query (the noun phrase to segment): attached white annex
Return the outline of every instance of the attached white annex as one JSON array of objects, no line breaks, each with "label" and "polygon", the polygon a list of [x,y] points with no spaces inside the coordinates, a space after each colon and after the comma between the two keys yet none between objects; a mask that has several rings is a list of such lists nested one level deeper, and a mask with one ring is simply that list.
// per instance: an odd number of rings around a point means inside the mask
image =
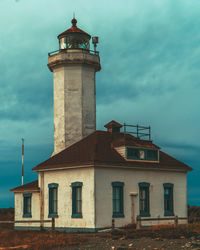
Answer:
[{"label": "attached white annex", "polygon": [[[59,50],[49,54],[48,61],[48,66],[54,75],[54,152],[50,158],[32,169],[38,173],[38,180],[12,189],[15,194],[15,228],[21,229],[48,228],[52,225],[46,221],[55,217],[55,229],[60,230],[83,230],[94,231],[104,228],[111,227],[114,218],[115,227],[122,227],[128,224],[136,222],[136,218],[140,216],[142,225],[151,225],[159,223],[174,223],[174,217],[178,216],[180,223],[187,223],[187,171],[191,171],[191,168],[163,152],[150,140],[150,128],[136,126],[136,136],[126,132],[130,126],[112,121],[105,125],[107,131],[96,131],[96,98],[95,75],[101,68],[99,54],[96,50],[97,36],[92,39],[95,46],[95,51],[90,51],[90,40],[91,36],[75,26],[77,22],[75,17],[72,21],[72,27],[58,36],[59,42]],[[144,134],[149,135],[149,140],[140,139]],[[142,129],[148,129],[148,133],[141,133]]]}]

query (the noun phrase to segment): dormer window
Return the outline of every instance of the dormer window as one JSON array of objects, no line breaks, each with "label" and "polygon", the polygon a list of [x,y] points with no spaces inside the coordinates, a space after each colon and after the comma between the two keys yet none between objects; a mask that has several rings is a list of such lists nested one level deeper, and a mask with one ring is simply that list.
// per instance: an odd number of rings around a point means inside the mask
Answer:
[{"label": "dormer window", "polygon": [[127,159],[139,160],[152,161],[158,161],[158,150],[156,149],[145,149],[141,148],[127,147],[126,150],[126,155]]}]

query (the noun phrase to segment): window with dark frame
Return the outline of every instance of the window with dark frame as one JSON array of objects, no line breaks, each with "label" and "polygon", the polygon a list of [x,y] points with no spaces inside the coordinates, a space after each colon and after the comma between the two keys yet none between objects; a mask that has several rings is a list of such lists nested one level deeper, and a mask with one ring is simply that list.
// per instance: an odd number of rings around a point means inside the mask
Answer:
[{"label": "window with dark frame", "polygon": [[82,189],[83,183],[81,182],[75,182],[71,184],[72,188],[72,218],[82,218]]},{"label": "window with dark frame", "polygon": [[150,212],[149,199],[149,188],[150,184],[145,182],[141,182],[140,184],[139,182],[139,204],[140,216],[150,216]]},{"label": "window with dark frame", "polygon": [[49,217],[58,217],[58,204],[57,206],[58,202],[58,184],[54,183],[52,183],[48,185],[49,189]]},{"label": "window with dark frame", "polygon": [[127,147],[126,150],[126,155],[127,159],[141,160],[152,161],[158,161],[158,150],[156,149],[147,149],[141,148]]},{"label": "window with dark frame", "polygon": [[163,184],[164,190],[164,216],[174,216],[173,205],[173,184],[169,183],[165,183]]},{"label": "window with dark frame", "polygon": [[112,182],[112,196],[113,218],[124,217],[124,206],[123,195],[123,191],[124,183],[122,182]]},{"label": "window with dark frame", "polygon": [[127,151],[126,149],[127,154],[127,158],[132,159],[140,159],[140,152],[138,148],[135,148],[127,147]]},{"label": "window with dark frame", "polygon": [[158,150],[149,149],[147,150],[146,151],[146,160],[148,160],[157,161],[158,159]]},{"label": "window with dark frame", "polygon": [[23,194],[23,217],[25,218],[32,217],[31,210],[31,202],[32,194],[30,193],[25,193],[27,194]]}]

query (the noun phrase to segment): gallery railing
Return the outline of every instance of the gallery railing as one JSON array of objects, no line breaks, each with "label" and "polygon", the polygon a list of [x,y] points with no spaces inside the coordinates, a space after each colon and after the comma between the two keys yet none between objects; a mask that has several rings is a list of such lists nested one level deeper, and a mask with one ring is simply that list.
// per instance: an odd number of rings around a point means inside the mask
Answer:
[{"label": "gallery railing", "polygon": [[99,55],[99,51],[90,50],[81,48],[70,48],[66,49],[61,49],[53,51],[48,53],[48,56],[52,56],[53,55],[61,52],[65,52],[69,51],[69,53],[71,49],[71,51],[73,50],[77,50],[81,51],[79,50],[92,54]]}]

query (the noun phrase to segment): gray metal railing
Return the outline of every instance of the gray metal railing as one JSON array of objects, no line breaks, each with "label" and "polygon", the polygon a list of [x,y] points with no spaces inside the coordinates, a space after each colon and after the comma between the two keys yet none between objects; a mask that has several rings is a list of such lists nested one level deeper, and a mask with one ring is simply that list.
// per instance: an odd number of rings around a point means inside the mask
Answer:
[{"label": "gray metal railing", "polygon": [[69,51],[70,53],[70,50],[78,50],[85,51],[92,54],[99,55],[99,51],[95,51],[81,48],[68,48],[66,49],[61,49],[53,51],[48,53],[48,56],[52,56],[53,55],[61,52],[65,52]]}]

